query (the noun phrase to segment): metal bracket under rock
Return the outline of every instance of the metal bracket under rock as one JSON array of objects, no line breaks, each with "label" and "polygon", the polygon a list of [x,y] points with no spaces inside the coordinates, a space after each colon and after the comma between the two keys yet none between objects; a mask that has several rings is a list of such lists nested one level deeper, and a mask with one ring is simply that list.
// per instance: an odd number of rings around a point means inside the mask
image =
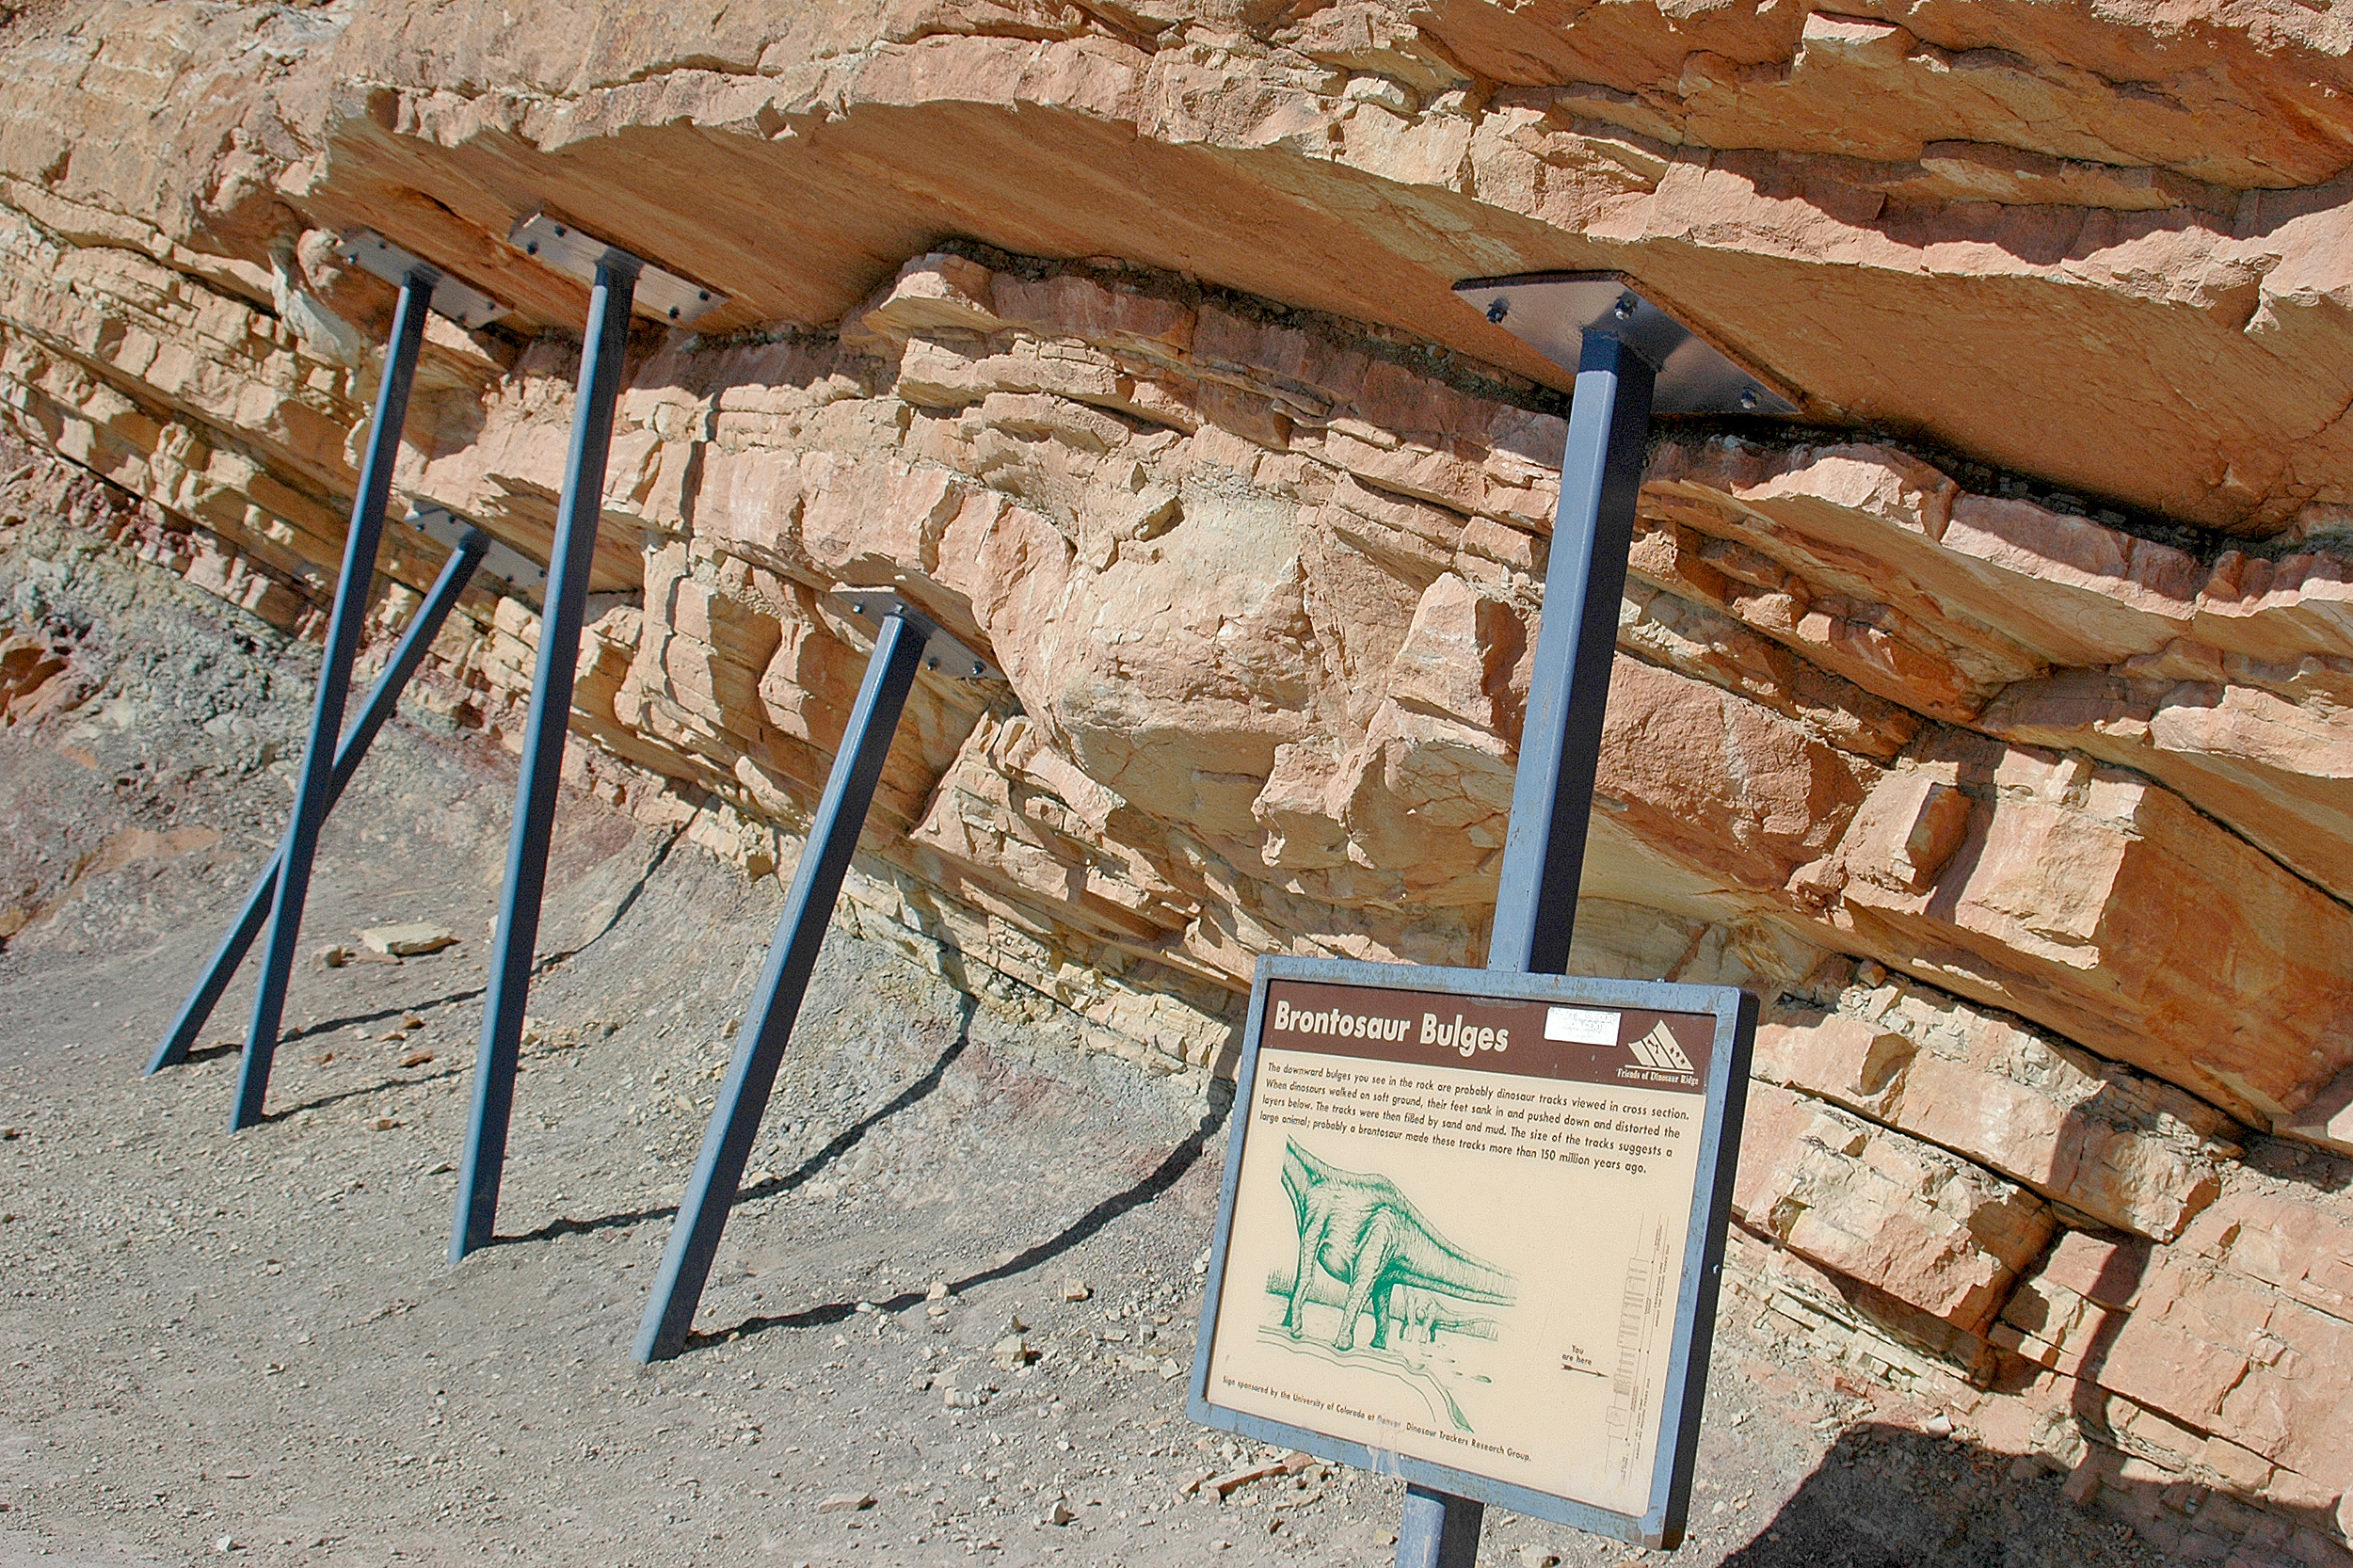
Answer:
[{"label": "metal bracket under rock", "polygon": [[594,281],[599,264],[611,257],[622,258],[639,268],[632,305],[639,313],[682,327],[729,301],[726,295],[694,282],[581,230],[576,224],[540,210],[522,219],[510,233],[509,242],[544,264],[585,284]]},{"label": "metal bracket under rock", "polygon": [[[491,538],[483,553],[479,572],[501,580],[536,602],[543,602],[549,576],[547,568],[507,545]],[[408,525],[453,551],[475,525],[455,516],[447,508],[436,505],[412,511],[406,519]]]},{"label": "metal bracket under rock", "polygon": [[1784,418],[1798,414],[1802,399],[1792,390],[1777,386],[1699,336],[1649,299],[1623,275],[1606,272],[1553,272],[1466,280],[1454,285],[1456,293],[1493,322],[1563,368],[1577,369],[1587,332],[1603,332],[1626,344],[1657,369],[1651,412],[1665,415],[1742,414]]},{"label": "metal bracket under rock", "polygon": [[334,252],[348,264],[355,264],[398,288],[410,275],[422,272],[432,278],[430,308],[468,330],[478,329],[509,314],[507,309],[490,296],[456,280],[439,267],[392,244],[372,231],[360,230],[341,239]]},{"label": "metal bracket under rock", "polygon": [[928,671],[958,680],[1004,680],[1001,671],[941,629],[936,620],[917,608],[897,589],[886,587],[859,588],[842,587],[827,596],[828,601],[840,614],[876,631],[887,616],[899,614],[924,630],[926,636],[922,667]]}]

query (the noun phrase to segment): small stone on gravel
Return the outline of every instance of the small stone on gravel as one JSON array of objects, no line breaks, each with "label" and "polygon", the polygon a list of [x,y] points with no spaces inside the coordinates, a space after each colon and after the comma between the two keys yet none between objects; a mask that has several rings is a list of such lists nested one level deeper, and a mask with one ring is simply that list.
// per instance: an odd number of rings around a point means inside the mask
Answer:
[{"label": "small stone on gravel", "polygon": [[363,944],[374,953],[398,957],[423,955],[438,952],[456,941],[454,934],[446,928],[423,922],[408,922],[362,929],[357,933]]}]

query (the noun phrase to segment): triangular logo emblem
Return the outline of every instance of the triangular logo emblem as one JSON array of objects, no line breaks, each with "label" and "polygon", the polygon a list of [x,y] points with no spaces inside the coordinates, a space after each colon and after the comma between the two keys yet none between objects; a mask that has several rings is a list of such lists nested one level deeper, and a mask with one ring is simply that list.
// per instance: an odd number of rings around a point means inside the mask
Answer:
[{"label": "triangular logo emblem", "polygon": [[1641,1064],[1656,1069],[1684,1073],[1695,1072],[1695,1068],[1662,1019],[1648,1033],[1630,1043],[1629,1048]]}]

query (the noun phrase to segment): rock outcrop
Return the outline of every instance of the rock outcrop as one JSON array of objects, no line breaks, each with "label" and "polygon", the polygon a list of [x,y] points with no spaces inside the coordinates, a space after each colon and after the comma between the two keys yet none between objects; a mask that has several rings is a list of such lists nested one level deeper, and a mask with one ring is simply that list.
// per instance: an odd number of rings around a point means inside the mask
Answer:
[{"label": "rock outcrop", "polygon": [[[1460,279],[1545,268],[1622,269],[1797,397],[1799,421],[1662,426],[1653,447],[1614,668],[1577,968],[1745,984],[1769,1001],[1740,1172],[1734,1304],[1842,1363],[1940,1399],[1983,1444],[2047,1457],[2183,1551],[2320,1563],[2353,1535],[2353,248],[2352,34],[2328,10],[1918,5],[1881,14],[1439,0],[1252,6],[1211,0],[873,0],[727,8],[692,24],[655,6],[348,0],[307,9],[70,0],[0,32],[0,392],[20,434],[127,497],[88,523],[294,634],[315,634],[336,559],[391,291],[335,261],[330,232],[364,223],[500,296],[516,313],[487,330],[431,327],[396,488],[544,554],[563,458],[583,291],[504,241],[517,217],[545,206],[729,296],[691,335],[640,326],[616,437],[574,715],[582,778],[761,875],[782,865],[833,756],[864,654],[825,588],[892,584],[1005,671],[1001,686],[920,681],[887,772],[846,914],[937,962],[987,969],[1075,1008],[1103,1045],[1174,1069],[1217,1069],[1255,959],[1271,951],[1460,964],[1482,952],[1541,601],[1567,376],[1451,296]],[[440,645],[429,700],[494,732],[512,728],[539,637],[533,606],[477,588]],[[53,628],[0,628],[0,723],[72,701]],[[376,626],[396,630],[440,554],[393,529]]]}]

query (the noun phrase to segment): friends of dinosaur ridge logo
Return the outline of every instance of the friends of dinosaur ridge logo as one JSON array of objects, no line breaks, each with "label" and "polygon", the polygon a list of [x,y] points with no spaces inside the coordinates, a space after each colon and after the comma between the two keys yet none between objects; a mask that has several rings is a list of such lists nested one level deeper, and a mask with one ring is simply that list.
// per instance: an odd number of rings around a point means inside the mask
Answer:
[{"label": "friends of dinosaur ridge logo", "polygon": [[1641,1064],[1658,1070],[1690,1075],[1696,1068],[1661,1019],[1648,1033],[1627,1044],[1627,1048]]}]

